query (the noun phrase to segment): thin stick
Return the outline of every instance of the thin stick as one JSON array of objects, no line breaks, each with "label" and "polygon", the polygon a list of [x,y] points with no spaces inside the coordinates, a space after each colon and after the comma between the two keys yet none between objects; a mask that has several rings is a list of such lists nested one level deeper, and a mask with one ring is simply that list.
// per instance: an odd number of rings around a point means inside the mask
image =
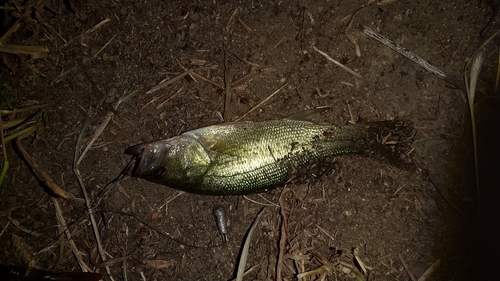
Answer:
[{"label": "thin stick", "polygon": [[33,230],[29,229],[26,228],[20,225],[19,221],[16,220],[11,217],[10,213],[8,213],[6,217],[10,222],[20,230],[28,234],[38,238],[43,236],[41,234]]},{"label": "thin stick", "polygon": [[367,265],[363,262],[359,256],[359,251],[358,247],[355,247],[352,252],[354,257],[364,274],[366,275],[368,274],[368,270],[373,270],[373,267],[371,267]]},{"label": "thin stick", "polygon": [[255,67],[252,67],[252,68],[251,72],[250,72],[242,77],[236,80],[231,82],[231,86],[237,86],[241,84],[244,81],[248,79],[259,72],[256,69],[255,71]]},{"label": "thin stick", "polygon": [[326,235],[333,241],[335,241],[335,238],[325,230],[323,228],[316,224],[316,228],[317,226],[319,230],[320,228],[320,232],[321,231]]},{"label": "thin stick", "polygon": [[[70,194],[69,194],[64,190],[55,182],[52,179],[49,175],[42,170],[29,154],[26,150],[22,144],[23,137],[16,138],[16,144],[26,161],[33,170],[37,172],[39,180],[43,181],[45,185],[47,185],[51,190],[55,194],[62,198],[67,199],[71,198]],[[24,135],[25,136],[28,134]]]},{"label": "thin stick", "polygon": [[1,116],[0,117],[0,143],[2,147],[3,163],[2,172],[1,170],[0,177],[0,186],[2,185],[3,181],[4,178],[9,167],[9,162],[7,157],[7,153],[4,139],[3,126],[3,122]]},{"label": "thin stick", "polygon": [[146,94],[150,94],[155,92],[181,79],[185,76],[192,73],[193,71],[193,69],[188,69],[188,70],[180,74],[173,78],[159,84],[155,86],[146,92]]},{"label": "thin stick", "polygon": [[111,40],[114,40],[117,35],[114,35],[109,41],[94,54],[89,61],[93,60],[96,57],[113,41]]},{"label": "thin stick", "polygon": [[382,35],[374,31],[368,27],[361,26],[362,32],[366,35],[376,40],[409,59],[416,63],[422,67],[429,72],[430,72],[442,79],[445,79],[447,76],[447,74],[435,67],[419,56],[407,49],[395,43],[389,39]]},{"label": "thin stick", "polygon": [[408,265],[405,261],[401,254],[399,254],[399,258],[401,262],[403,265],[403,266],[407,272],[409,276],[412,281],[417,281],[416,277],[411,273]]},{"label": "thin stick", "polygon": [[500,89],[500,48],[498,51],[497,71],[495,82],[494,93],[498,93]]},{"label": "thin stick", "polygon": [[85,32],[87,33],[85,34],[89,34],[95,31],[100,28],[105,24],[111,21],[109,18],[107,18],[97,24],[93,27]]},{"label": "thin stick", "polygon": [[240,9],[236,8],[228,20],[227,24],[226,25],[226,29],[229,29],[229,26],[232,22],[237,14],[238,14],[239,10]]},{"label": "thin stick", "polygon": [[213,85],[221,89],[224,89],[224,86],[215,82],[204,77],[193,71],[193,72],[189,73],[193,76],[197,78]]},{"label": "thin stick", "polygon": [[59,229],[62,234],[63,231],[66,235],[67,239],[74,254],[83,272],[93,272],[90,268],[83,260],[82,254],[81,253],[78,249],[75,243],[67,226],[67,224],[57,199],[53,197],[50,198],[52,199],[56,213],[56,217],[58,221],[59,225]]},{"label": "thin stick", "polygon": [[437,259],[422,275],[417,281],[426,281],[429,276],[440,266],[440,259]]},{"label": "thin stick", "polygon": [[255,200],[251,199],[248,196],[244,195],[243,194],[243,198],[253,203],[264,206],[268,206],[277,207],[278,205],[274,203],[270,203],[268,204],[259,202]]},{"label": "thin stick", "polygon": [[105,24],[111,21],[109,18],[107,18],[97,24],[95,26],[81,34],[67,41],[61,48],[65,48],[67,47],[77,39],[82,37],[84,35],[88,35],[92,33],[103,26]]},{"label": "thin stick", "polygon": [[230,112],[232,98],[231,85],[229,79],[229,63],[228,52],[224,45],[224,82],[225,98],[224,103],[223,118],[225,122],[229,122],[231,118],[231,110]]},{"label": "thin stick", "polygon": [[281,223],[280,237],[279,246],[279,253],[277,262],[276,267],[276,281],[281,281],[281,272],[282,270],[284,253],[286,245],[286,240],[287,234],[286,236],[287,226],[287,218],[285,210],[283,198],[286,193],[290,191],[289,187],[285,187],[281,193],[279,198],[280,210],[282,218]]},{"label": "thin stick", "polygon": [[[97,223],[93,214],[93,212],[90,212],[89,215],[94,235],[95,236],[97,245],[98,251],[103,262],[107,260],[106,254],[101,241],[98,226],[97,228]],[[87,192],[80,172],[77,166],[73,170],[77,178],[81,188],[84,195],[85,200],[87,208],[91,209],[91,204],[88,193]],[[106,267],[106,270],[111,280],[115,280],[114,279],[111,274],[109,267]],[[82,156],[84,155],[83,153]]]},{"label": "thin stick", "polygon": [[252,108],[247,112],[240,117],[235,120],[235,121],[239,121],[246,117],[249,114],[254,111],[258,108],[264,104],[268,101],[278,93],[286,86],[287,86],[287,83],[285,84],[277,90],[263,100],[258,104]]},{"label": "thin stick", "polygon": [[169,97],[161,103],[155,107],[157,108],[155,109],[160,109],[162,107],[168,102],[182,93],[184,93],[184,86],[180,86],[182,87],[173,95]]},{"label": "thin stick", "polygon": [[320,50],[314,46],[313,45],[313,49],[322,55],[328,60],[341,68],[357,78],[361,80],[362,76],[356,72],[352,70],[346,66],[337,61],[332,58],[327,54]]},{"label": "thin stick", "polygon": [[[23,112],[32,111],[36,109],[46,108],[45,107],[49,104],[40,104],[42,105],[28,106],[30,107],[15,108],[11,110],[0,110],[0,113],[3,114],[13,114]],[[13,118],[12,116],[11,118]]]}]

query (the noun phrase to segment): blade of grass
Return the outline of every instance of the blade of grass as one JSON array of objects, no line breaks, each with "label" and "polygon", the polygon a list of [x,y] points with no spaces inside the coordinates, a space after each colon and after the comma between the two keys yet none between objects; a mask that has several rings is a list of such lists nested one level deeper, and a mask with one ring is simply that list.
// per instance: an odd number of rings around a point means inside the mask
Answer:
[{"label": "blade of grass", "polygon": [[[12,134],[4,138],[5,143],[6,143],[14,139],[32,131],[35,130],[36,126],[34,125],[31,126],[20,131]],[[3,136],[3,131],[2,134]]]},{"label": "blade of grass", "polygon": [[[465,72],[464,74],[466,87],[467,97],[469,108],[471,120],[472,135],[474,156],[474,161],[476,181],[476,189],[478,202],[480,202],[480,183],[478,166],[477,143],[476,126],[474,108],[474,103],[475,93],[479,76],[484,60],[484,54],[487,44],[493,40],[493,38],[500,34],[500,30],[496,32],[481,45],[476,51],[465,67]],[[470,69],[469,79],[467,79],[467,69]]]},{"label": "blade of grass", "polygon": [[472,63],[470,73],[470,84],[468,81],[466,76],[466,86],[469,109],[470,113],[472,134],[473,145],[474,157],[475,175],[476,181],[476,189],[478,202],[480,202],[480,196],[479,175],[478,166],[477,145],[477,141],[476,126],[474,108],[474,100],[478,77],[484,60],[483,51],[476,53],[472,60]]},{"label": "blade of grass", "polygon": [[500,88],[500,48],[498,51],[497,72],[496,77],[495,83],[494,92],[496,94],[500,94],[499,92]]},{"label": "blade of grass", "polygon": [[238,281],[242,281],[245,271],[246,262],[248,257],[250,242],[256,227],[260,219],[260,218],[266,209],[266,207],[263,207],[256,217],[247,235],[241,254],[239,262],[238,267],[236,278],[235,280]]},{"label": "blade of grass", "polygon": [[14,109],[14,107],[5,92],[5,87],[3,87],[0,91],[0,95],[1,97],[5,102],[9,108],[10,109]]},{"label": "blade of grass", "polygon": [[3,161],[3,166],[2,170],[0,174],[0,188],[1,186],[4,178],[9,167],[9,164],[6,151],[4,135],[3,130],[3,124],[1,116],[0,117],[0,143],[2,147]]}]

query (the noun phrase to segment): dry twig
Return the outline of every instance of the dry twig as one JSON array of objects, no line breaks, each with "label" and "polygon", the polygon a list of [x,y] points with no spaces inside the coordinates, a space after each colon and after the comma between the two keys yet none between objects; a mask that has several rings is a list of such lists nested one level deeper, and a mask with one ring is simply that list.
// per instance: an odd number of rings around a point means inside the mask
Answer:
[{"label": "dry twig", "polygon": [[440,259],[437,259],[422,275],[417,281],[426,281],[431,274],[440,266]]},{"label": "dry twig", "polygon": [[287,229],[287,218],[284,203],[284,195],[290,191],[289,187],[285,187],[281,193],[279,198],[280,210],[282,219],[281,220],[280,234],[279,249],[279,253],[277,262],[276,267],[276,281],[281,281],[281,274],[283,263],[283,259],[285,251],[287,234],[286,235]]},{"label": "dry twig", "polygon": [[230,112],[232,98],[231,85],[229,79],[229,61],[228,52],[224,45],[224,82],[225,98],[224,103],[223,118],[225,122],[229,122],[231,118],[231,110]]},{"label": "dry twig", "polygon": [[399,258],[403,266],[407,272],[407,273],[412,281],[417,281],[416,277],[414,275],[410,270],[409,266],[408,265],[401,254],[399,254]]},{"label": "dry twig", "polygon": [[264,104],[268,101],[283,89],[288,84],[285,84],[282,86],[277,90],[263,100],[240,117],[233,121],[239,121],[246,117],[249,114]]},{"label": "dry twig", "polygon": [[188,70],[174,77],[155,86],[146,92],[146,94],[150,94],[155,92],[177,81],[193,72],[193,69],[188,69]]},{"label": "dry twig", "polygon": [[442,79],[444,79],[448,76],[444,72],[435,67],[419,56],[407,49],[395,43],[389,39],[382,35],[369,28],[370,27],[360,26],[364,34],[376,40],[390,48],[409,59],[416,63],[428,71],[432,73]]},{"label": "dry twig", "polygon": [[23,137],[16,138],[16,144],[26,161],[29,165],[39,176],[38,178],[48,187],[49,187],[54,194],[62,198],[67,199],[73,197],[64,190],[46,173],[45,173],[31,157],[22,144]]},{"label": "dry twig", "polygon": [[67,226],[66,220],[65,219],[63,215],[57,199],[53,197],[50,198],[52,199],[56,213],[56,217],[59,224],[59,228],[60,232],[66,234],[67,239],[74,254],[83,272],[92,272],[92,271],[88,265],[83,261],[83,258],[81,253],[78,249]]},{"label": "dry twig", "polygon": [[336,65],[340,67],[347,72],[359,79],[363,78],[362,77],[361,75],[344,65],[330,57],[329,55],[320,50],[314,46],[313,45],[313,49],[322,55],[328,60]]},{"label": "dry twig", "polygon": [[115,34],[109,41],[94,54],[89,61],[91,61],[97,57],[110,43],[114,40],[117,35]]}]

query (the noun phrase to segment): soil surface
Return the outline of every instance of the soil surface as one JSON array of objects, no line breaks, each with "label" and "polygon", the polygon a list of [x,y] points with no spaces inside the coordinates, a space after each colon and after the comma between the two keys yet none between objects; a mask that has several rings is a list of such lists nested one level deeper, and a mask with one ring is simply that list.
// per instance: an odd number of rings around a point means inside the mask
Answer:
[{"label": "soil surface", "polygon": [[[467,61],[484,41],[498,29],[497,1],[374,1],[220,1],[26,1],[22,11],[3,10],[3,34],[19,20],[22,26],[7,39],[8,44],[44,46],[50,51],[44,58],[3,53],[1,80],[3,92],[17,109],[47,104],[29,124],[36,124],[36,131],[19,142],[42,170],[72,198],[56,199],[13,140],[5,146],[10,164],[0,192],[0,265],[29,266],[54,272],[100,272],[105,280],[229,280],[235,277],[246,235],[260,210],[265,207],[251,240],[245,269],[252,269],[243,280],[345,280],[417,280],[430,268],[429,280],[469,280],[483,277],[493,280],[498,263],[497,192],[481,187],[481,198],[475,185],[470,115],[462,80]],[[242,196],[208,196],[192,194],[127,176],[113,184],[131,159],[124,149],[139,143],[168,138],[196,128],[234,120],[255,121],[278,119],[318,106],[331,106],[320,122],[338,125],[394,119],[414,124],[411,154],[413,168],[403,169],[372,158],[349,155],[329,159],[321,173],[307,173],[295,181],[267,192]],[[498,96],[491,95],[498,61],[498,45],[487,52],[477,97],[478,104],[479,140],[489,139],[478,151],[495,162],[499,147],[493,134],[498,110]],[[367,26],[425,59],[458,83],[448,83],[360,31],[360,26]],[[228,241],[224,241],[217,229],[212,212],[214,206],[224,206],[228,222]],[[3,101],[2,122],[36,113],[36,110],[12,113]],[[317,49],[359,74],[358,78],[329,61]],[[497,171],[485,161],[484,178]],[[296,275],[320,268],[324,270],[300,279]],[[93,223],[87,211],[84,190],[92,207]]]}]

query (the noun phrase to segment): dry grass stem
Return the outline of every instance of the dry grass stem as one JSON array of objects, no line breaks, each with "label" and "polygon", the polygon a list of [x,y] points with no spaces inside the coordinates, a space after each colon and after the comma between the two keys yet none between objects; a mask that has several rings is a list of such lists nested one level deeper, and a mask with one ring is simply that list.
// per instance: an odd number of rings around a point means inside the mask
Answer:
[{"label": "dry grass stem", "polygon": [[259,72],[260,71],[257,71],[255,67],[252,67],[252,69],[249,73],[238,79],[230,83],[233,87],[237,86],[241,84],[245,81],[247,80]]},{"label": "dry grass stem", "polygon": [[238,16],[238,20],[243,27],[250,33],[254,33],[254,30],[240,18]]},{"label": "dry grass stem", "polygon": [[373,268],[369,266],[368,266],[363,262],[359,256],[359,250],[356,246],[353,250],[353,255],[358,264],[365,275],[369,274],[368,273],[368,270],[372,270]]},{"label": "dry grass stem", "polygon": [[335,237],[334,237],[329,233],[321,227],[320,226],[316,224],[316,227],[326,235],[333,241],[335,241]]},{"label": "dry grass stem", "polygon": [[114,35],[109,41],[94,54],[89,61],[91,61],[97,57],[111,42],[115,39],[117,35]]},{"label": "dry grass stem", "polygon": [[286,83],[277,90],[263,100],[240,117],[233,121],[239,121],[246,117],[249,114],[259,108],[273,97],[278,93],[286,86],[287,86],[287,83]]},{"label": "dry grass stem", "polygon": [[109,259],[101,263],[97,264],[94,265],[97,267],[103,267],[112,266],[116,264],[124,261],[132,256],[137,252],[139,248],[137,248],[130,254],[125,256],[114,258]]},{"label": "dry grass stem", "polygon": [[313,49],[322,55],[328,60],[336,65],[340,67],[344,70],[352,75],[357,78],[361,80],[362,76],[356,72],[352,70],[346,66],[337,61],[332,58],[327,54],[320,50],[314,46],[313,45]]},{"label": "dry grass stem", "polygon": [[37,109],[41,109],[47,107],[47,104],[43,104],[39,105],[31,106],[19,108],[15,108],[11,110],[0,110],[0,113],[3,114],[9,114],[11,119],[15,117],[17,113],[28,112],[33,111]]},{"label": "dry grass stem", "polygon": [[111,21],[109,18],[107,18],[97,24],[93,27],[81,34],[67,41],[61,48],[62,49],[66,48],[76,40],[80,38],[85,35],[88,35],[92,33],[103,26],[107,23]]},{"label": "dry grass stem", "polygon": [[23,258],[25,262],[28,266],[32,266],[35,264],[35,260],[33,258],[33,254],[31,251],[29,246],[25,243],[21,237],[15,234],[12,234],[12,242],[13,246],[17,251]]},{"label": "dry grass stem", "polygon": [[287,219],[284,202],[284,195],[290,191],[289,187],[285,187],[281,193],[279,199],[281,217],[282,217],[281,221],[280,234],[279,247],[279,251],[278,258],[276,266],[276,281],[281,281],[281,274],[283,265],[283,261],[286,245],[287,233]]},{"label": "dry grass stem", "polygon": [[181,79],[187,75],[191,74],[194,70],[192,69],[188,69],[188,70],[174,77],[155,86],[146,92],[146,94],[150,94],[155,92]]},{"label": "dry grass stem", "polygon": [[48,187],[49,187],[54,194],[62,198],[67,199],[73,197],[64,190],[43,170],[39,166],[32,158],[26,150],[22,144],[22,137],[16,138],[16,144],[26,161],[33,170],[38,174],[38,178]]},{"label": "dry grass stem", "polygon": [[164,101],[157,106],[156,105],[156,109],[159,109],[163,107],[170,101],[181,94],[184,93],[184,88],[186,87],[182,86],[175,94],[169,97]]},{"label": "dry grass stem", "polygon": [[65,233],[68,241],[75,257],[77,260],[83,272],[93,272],[90,268],[83,260],[82,254],[81,253],[78,249],[67,226],[67,224],[57,199],[53,197],[51,197],[56,213],[56,217],[58,222],[60,226],[59,227],[60,233]]},{"label": "dry grass stem", "polygon": [[204,77],[193,71],[193,72],[190,73],[190,75],[195,77],[206,82],[211,84],[221,89],[224,89],[224,86],[211,80]]},{"label": "dry grass stem", "polygon": [[164,207],[165,207],[165,216],[167,216],[168,212],[168,207],[169,203],[176,199],[177,198],[186,193],[183,191],[176,191],[174,195],[169,198],[165,199],[165,203],[158,208],[158,212],[159,211]]},{"label": "dry grass stem", "polygon": [[263,206],[270,206],[275,207],[278,205],[273,203],[268,204],[260,202],[257,201],[252,199],[245,195],[243,195],[243,198],[253,203]]},{"label": "dry grass stem", "polygon": [[239,10],[240,9],[236,8],[228,20],[227,24],[226,25],[226,31],[229,27],[229,26],[232,22],[236,16],[239,12]]},{"label": "dry grass stem", "polygon": [[7,214],[6,217],[8,220],[20,230],[28,234],[38,238],[42,236],[41,234],[37,232],[26,228],[20,225],[19,221],[16,220],[12,218],[10,214]]},{"label": "dry grass stem", "polygon": [[[244,59],[232,52],[228,50],[229,53],[240,61],[249,65],[253,67],[259,67],[259,65],[255,63],[250,62]],[[233,84],[234,84],[234,82],[230,83]]]},{"label": "dry grass stem", "polygon": [[494,93],[499,93],[500,91],[500,49],[496,51],[498,51],[497,69],[496,77],[495,80]]},{"label": "dry grass stem", "polygon": [[430,72],[442,79],[444,79],[448,76],[444,72],[435,67],[422,58],[411,51],[395,43],[391,40],[369,28],[370,27],[361,26],[362,32],[366,35],[376,40],[395,51],[402,55],[411,60],[429,72]]},{"label": "dry grass stem", "polygon": [[6,43],[7,39],[16,31],[21,27],[21,22],[17,21],[0,39],[0,52],[2,52],[19,55],[30,55],[34,58],[41,58],[46,57],[49,51],[47,47],[41,46],[29,46],[9,44]]},{"label": "dry grass stem", "polygon": [[109,18],[107,18],[97,24],[93,27],[85,32],[86,34],[90,34],[92,33],[103,26],[105,24],[111,21]]},{"label": "dry grass stem", "polygon": [[231,85],[229,79],[229,69],[230,65],[229,62],[228,51],[224,45],[224,84],[225,96],[224,103],[223,118],[225,122],[229,122],[231,118],[231,104],[232,98]]},{"label": "dry grass stem", "polygon": [[417,281],[426,281],[429,277],[440,265],[440,259],[437,259],[422,275]]},{"label": "dry grass stem", "polygon": [[400,261],[405,269],[407,273],[412,281],[417,281],[416,277],[413,274],[410,270],[408,265],[401,254],[399,254],[399,257]]}]

